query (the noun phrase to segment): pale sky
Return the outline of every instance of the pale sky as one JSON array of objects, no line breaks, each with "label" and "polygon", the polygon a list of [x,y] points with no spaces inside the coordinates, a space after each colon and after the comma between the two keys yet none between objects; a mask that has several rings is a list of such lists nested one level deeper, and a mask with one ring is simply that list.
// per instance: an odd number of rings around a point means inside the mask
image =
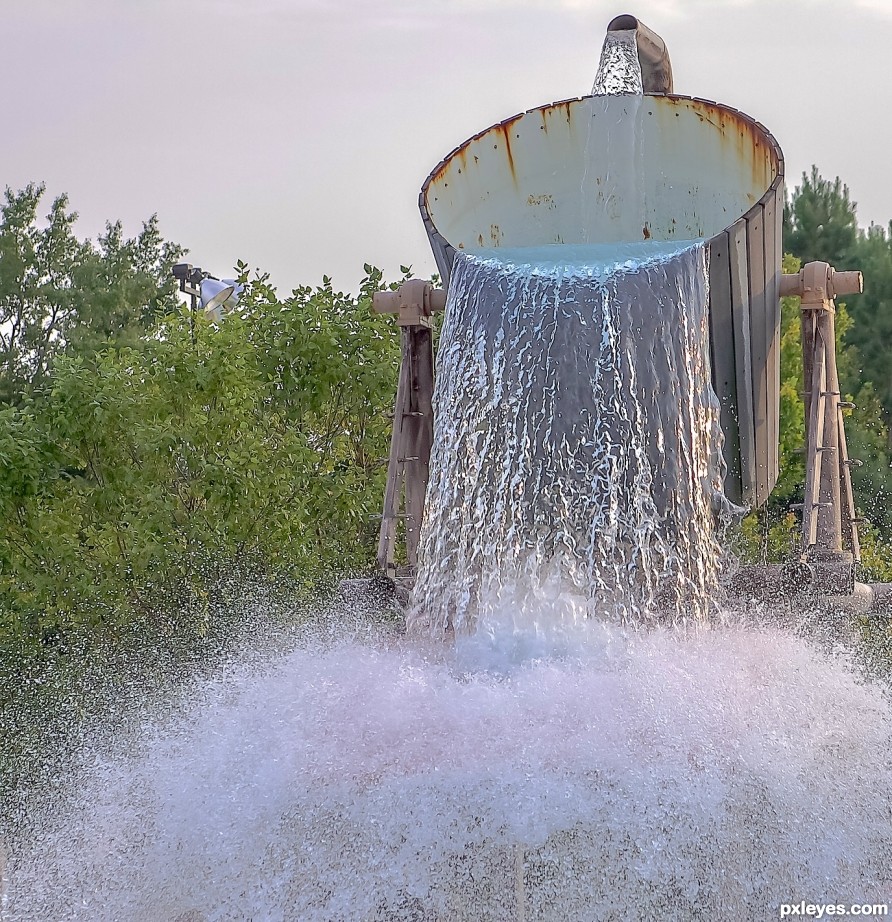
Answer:
[{"label": "pale sky", "polygon": [[3,53],[0,57],[0,82],[6,89],[0,179],[13,188],[43,180],[50,196],[65,191],[80,215],[79,234],[94,237],[108,219],[121,218],[129,235],[155,211],[165,236],[190,248],[189,260],[225,277],[238,258],[268,271],[283,295],[297,284],[315,284],[327,273],[340,288],[353,289],[368,261],[393,278],[402,262],[424,276],[435,270],[416,205],[421,183],[442,157],[470,136],[522,110],[590,91],[607,23],[615,15],[632,12],[664,38],[671,55],[676,91],[737,107],[768,127],[784,150],[789,188],[814,162],[829,179],[839,174],[849,186],[862,224],[892,219],[892,85],[892,0],[641,0],[628,6],[602,0],[71,0],[2,0]]}]

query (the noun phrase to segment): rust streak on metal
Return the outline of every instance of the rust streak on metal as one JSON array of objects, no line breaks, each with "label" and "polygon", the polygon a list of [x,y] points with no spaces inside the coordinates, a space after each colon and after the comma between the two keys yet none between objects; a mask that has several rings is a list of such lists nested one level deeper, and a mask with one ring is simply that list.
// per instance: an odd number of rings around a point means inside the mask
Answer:
[{"label": "rust streak on metal", "polygon": [[705,100],[695,100],[699,105],[709,105],[718,115],[718,127],[722,136],[740,160],[751,163],[752,177],[755,185],[767,188],[772,182],[773,177],[780,171],[782,165],[778,150],[766,128],[737,110],[721,108]]},{"label": "rust streak on metal", "polygon": [[547,123],[549,118],[557,118],[562,116],[572,131],[573,127],[572,116],[572,106],[574,102],[578,102],[578,100],[567,100],[552,104],[539,110],[547,132]]},{"label": "rust streak on metal", "polygon": [[504,139],[506,157],[513,181],[516,187],[518,182],[510,138],[511,129],[514,119],[495,126],[497,130],[501,133]]},{"label": "rust streak on metal", "polygon": [[681,111],[675,113],[677,117],[685,110],[717,129],[718,134],[729,153],[742,163],[749,163],[754,185],[767,189],[773,178],[782,168],[779,151],[766,128],[737,110],[725,107],[704,99],[679,96],[662,97],[669,106]]},{"label": "rust streak on metal", "polygon": [[443,178],[447,175],[452,165],[452,159],[451,157],[442,162],[432,174],[428,183],[439,184]]}]

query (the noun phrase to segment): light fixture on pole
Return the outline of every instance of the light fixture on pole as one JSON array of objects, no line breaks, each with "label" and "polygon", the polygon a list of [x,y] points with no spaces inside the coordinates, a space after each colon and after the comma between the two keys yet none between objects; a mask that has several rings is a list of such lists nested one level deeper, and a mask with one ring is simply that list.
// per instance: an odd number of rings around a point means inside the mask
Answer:
[{"label": "light fixture on pole", "polygon": [[241,288],[234,279],[226,279],[220,280],[213,277],[207,277],[200,283],[200,303],[207,315],[217,321],[221,319],[223,313],[234,308]]},{"label": "light fixture on pole", "polygon": [[235,279],[220,280],[201,268],[185,263],[180,263],[173,267],[172,273],[179,283],[179,290],[190,297],[191,307],[191,326],[192,338],[194,343],[194,317],[200,303],[206,315],[218,323],[224,314],[233,309],[243,288]]}]

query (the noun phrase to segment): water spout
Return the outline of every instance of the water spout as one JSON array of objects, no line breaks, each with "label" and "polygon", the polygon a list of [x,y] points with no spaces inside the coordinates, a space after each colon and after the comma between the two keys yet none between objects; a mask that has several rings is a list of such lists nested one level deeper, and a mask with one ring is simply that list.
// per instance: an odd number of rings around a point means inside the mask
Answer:
[{"label": "water spout", "polygon": [[630,15],[619,15],[609,23],[605,40],[605,49],[611,38],[611,33],[628,32],[634,35],[640,67],[644,94],[649,95],[673,94],[673,80],[671,64],[667,48],[664,40],[635,17]]}]

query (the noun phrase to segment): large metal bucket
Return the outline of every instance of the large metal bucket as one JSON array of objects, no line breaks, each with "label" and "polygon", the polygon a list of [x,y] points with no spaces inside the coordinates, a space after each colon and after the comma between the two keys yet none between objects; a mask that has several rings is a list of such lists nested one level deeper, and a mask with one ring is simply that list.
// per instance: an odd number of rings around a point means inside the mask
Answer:
[{"label": "large metal bucket", "polygon": [[593,96],[531,109],[477,134],[446,157],[424,182],[419,205],[439,270],[447,284],[456,249],[707,238],[709,251],[712,380],[720,402],[726,466],[725,494],[735,503],[764,504],[778,476],[779,346],[779,280],[782,252],[781,227],[784,199],[782,153],[767,129],[736,110],[706,100],[674,96]]}]

